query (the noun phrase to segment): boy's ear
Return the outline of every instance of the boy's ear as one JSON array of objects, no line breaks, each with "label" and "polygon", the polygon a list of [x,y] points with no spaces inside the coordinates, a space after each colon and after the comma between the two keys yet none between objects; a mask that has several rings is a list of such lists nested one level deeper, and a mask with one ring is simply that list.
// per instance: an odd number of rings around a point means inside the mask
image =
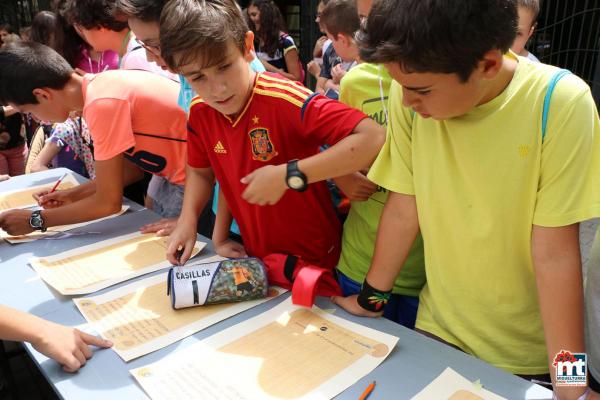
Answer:
[{"label": "boy's ear", "polygon": [[531,26],[529,31],[528,38],[529,40],[533,34],[537,26],[537,22],[534,22]]},{"label": "boy's ear", "polygon": [[490,50],[484,54],[483,58],[480,62],[479,67],[484,78],[493,79],[497,75],[501,68],[503,63],[503,53],[499,50]]},{"label": "boy's ear", "polygon": [[342,40],[343,44],[348,47],[352,46],[355,44],[353,36],[351,35],[341,33],[339,34],[338,35],[338,40]]},{"label": "boy's ear", "polygon": [[36,98],[39,104],[40,103],[45,102],[51,100],[52,100],[53,96],[52,92],[47,89],[43,88],[36,88],[34,89],[33,89],[32,93]]},{"label": "boy's ear", "polygon": [[244,58],[249,62],[253,61],[254,57],[254,33],[251,31],[247,31],[245,35],[244,44]]},{"label": "boy's ear", "polygon": [[341,42],[344,46],[348,46],[350,42],[350,38],[346,35],[341,33],[339,33],[336,39]]}]

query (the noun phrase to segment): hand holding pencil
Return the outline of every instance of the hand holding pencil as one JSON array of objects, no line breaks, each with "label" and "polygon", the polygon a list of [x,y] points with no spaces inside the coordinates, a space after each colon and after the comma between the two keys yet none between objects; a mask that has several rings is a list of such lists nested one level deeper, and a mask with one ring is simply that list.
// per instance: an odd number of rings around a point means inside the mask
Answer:
[{"label": "hand holding pencil", "polygon": [[68,203],[73,202],[69,194],[69,190],[57,190],[60,184],[64,178],[68,175],[65,172],[56,182],[50,190],[47,190],[36,193],[32,196],[37,200],[39,206],[43,207],[45,209],[56,208],[64,205]]}]

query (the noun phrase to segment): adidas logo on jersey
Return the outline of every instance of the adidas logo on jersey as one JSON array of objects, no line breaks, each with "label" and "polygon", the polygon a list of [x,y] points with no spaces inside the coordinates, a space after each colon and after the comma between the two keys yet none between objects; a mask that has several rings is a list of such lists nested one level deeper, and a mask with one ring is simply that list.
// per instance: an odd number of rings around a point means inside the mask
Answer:
[{"label": "adidas logo on jersey", "polygon": [[218,141],[216,145],[214,147],[214,152],[220,154],[227,154],[227,151],[222,144],[221,141]]}]

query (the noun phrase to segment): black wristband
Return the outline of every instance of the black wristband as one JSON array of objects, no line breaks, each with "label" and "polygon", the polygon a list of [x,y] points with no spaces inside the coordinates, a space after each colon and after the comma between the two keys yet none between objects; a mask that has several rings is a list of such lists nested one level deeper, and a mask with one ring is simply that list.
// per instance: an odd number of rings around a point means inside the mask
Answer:
[{"label": "black wristband", "polygon": [[373,288],[365,279],[363,283],[357,300],[359,305],[363,308],[369,311],[376,312],[382,311],[384,307],[387,303],[389,299],[391,294],[391,290],[387,291],[383,291]]}]

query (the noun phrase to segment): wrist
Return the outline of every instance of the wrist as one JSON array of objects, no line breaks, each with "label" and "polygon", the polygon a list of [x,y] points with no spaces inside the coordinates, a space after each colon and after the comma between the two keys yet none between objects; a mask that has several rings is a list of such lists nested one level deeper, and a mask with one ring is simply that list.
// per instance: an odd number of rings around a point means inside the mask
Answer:
[{"label": "wrist", "polygon": [[189,215],[186,213],[182,213],[178,219],[175,228],[176,229],[181,226],[183,228],[187,230],[192,229],[196,230],[196,225],[195,221],[199,220],[197,215]]},{"label": "wrist", "polygon": [[382,312],[389,299],[391,294],[391,290],[386,291],[377,289],[371,286],[365,279],[361,287],[357,300],[359,305],[364,309],[373,312]]},{"label": "wrist", "polygon": [[47,327],[45,326],[48,322],[38,317],[31,315],[31,320],[26,324],[27,330],[24,334],[24,341],[31,343],[33,345],[39,344],[43,342],[45,338],[45,334],[47,331]]},{"label": "wrist", "polygon": [[227,236],[223,237],[222,235],[213,235],[213,237],[211,238],[214,247],[219,247],[225,244],[229,241],[229,237]]},{"label": "wrist", "polygon": [[578,388],[581,390],[576,393],[573,392],[577,389],[572,387],[569,391],[569,395],[557,393],[561,391],[554,388],[553,400],[566,400],[570,399],[577,400],[586,400],[590,393],[590,389],[587,387],[583,388],[583,387]]},{"label": "wrist", "polygon": [[286,164],[281,164],[280,168],[284,169],[285,177],[285,182],[286,186],[285,189],[289,188],[296,191],[301,192],[305,191],[308,186],[308,180],[306,176],[299,168],[298,164],[300,160],[294,159],[296,160],[291,160]]}]

